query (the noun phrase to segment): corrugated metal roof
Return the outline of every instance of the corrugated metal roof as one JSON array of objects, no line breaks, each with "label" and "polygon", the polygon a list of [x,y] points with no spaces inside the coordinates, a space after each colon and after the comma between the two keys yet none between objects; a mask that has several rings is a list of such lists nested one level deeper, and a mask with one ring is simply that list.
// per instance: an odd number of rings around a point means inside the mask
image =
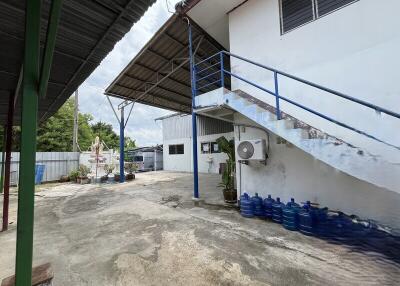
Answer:
[{"label": "corrugated metal roof", "polygon": [[[64,0],[62,9],[52,67],[46,98],[39,100],[39,120],[43,120],[51,116],[93,71],[113,48],[116,43],[129,31],[133,24],[138,21],[145,12],[156,0],[118,0],[114,1],[106,0]],[[15,92],[23,59],[25,20],[25,1],[19,0],[0,0],[0,41],[1,45],[0,54],[0,123],[4,123],[7,115],[8,95]],[[44,0],[42,7],[41,40],[42,54],[45,41],[50,4],[50,0]],[[20,120],[19,100],[15,114],[14,124],[19,124]]]},{"label": "corrugated metal roof", "polygon": [[[191,89],[189,63],[184,64],[181,69],[176,69],[170,76],[165,77],[172,69],[172,61],[174,68],[188,60],[188,25],[185,19],[178,15],[173,15],[160,29],[153,37],[112,83],[106,90],[106,94],[116,97],[129,100],[135,100],[140,103],[175,111],[187,113],[191,112]],[[190,20],[192,24],[192,36],[195,48],[202,38],[197,51],[196,60],[204,59],[222,50],[224,48],[194,22]],[[163,78],[166,77],[163,81],[154,87],[153,84]],[[142,96],[146,89],[148,93]],[[210,90],[217,86],[210,86]],[[226,82],[230,81],[227,76]]]}]

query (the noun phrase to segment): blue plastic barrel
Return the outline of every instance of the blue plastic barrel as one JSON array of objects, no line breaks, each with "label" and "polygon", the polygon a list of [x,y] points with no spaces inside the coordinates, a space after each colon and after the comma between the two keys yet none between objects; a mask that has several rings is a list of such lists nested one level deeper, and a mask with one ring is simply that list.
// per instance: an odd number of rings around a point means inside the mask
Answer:
[{"label": "blue plastic barrel", "polygon": [[272,195],[267,195],[269,196],[265,199],[264,200],[264,207],[265,217],[269,219],[272,219],[273,215],[272,206],[275,201],[271,196]]},{"label": "blue plastic barrel", "polygon": [[293,198],[292,198],[290,202],[288,202],[286,206],[283,208],[282,213],[282,223],[285,228],[289,230],[297,230],[298,228],[298,214],[300,209],[300,205],[297,204]]},{"label": "blue plastic barrel", "polygon": [[38,163],[35,167],[35,184],[41,184],[43,179],[43,175],[45,170],[45,165],[39,164]]},{"label": "blue plastic barrel", "polygon": [[251,199],[253,203],[254,213],[255,216],[264,218],[265,216],[263,202],[262,196],[261,198],[258,194],[259,193],[255,193],[255,197],[254,195]]},{"label": "blue plastic barrel", "polygon": [[282,224],[282,210],[284,206],[283,202],[282,204],[279,197],[277,197],[276,201],[273,203],[272,208],[272,218],[274,222]]},{"label": "blue plastic barrel", "polygon": [[250,218],[254,217],[254,210],[253,201],[252,201],[247,193],[244,193],[240,198],[240,207],[241,215],[244,217]]}]

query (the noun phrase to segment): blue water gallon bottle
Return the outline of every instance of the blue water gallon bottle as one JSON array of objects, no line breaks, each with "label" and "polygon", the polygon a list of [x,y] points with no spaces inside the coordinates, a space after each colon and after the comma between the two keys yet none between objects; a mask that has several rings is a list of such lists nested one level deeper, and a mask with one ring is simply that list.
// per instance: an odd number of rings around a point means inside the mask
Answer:
[{"label": "blue water gallon bottle", "polygon": [[274,222],[282,224],[282,210],[284,206],[283,202],[282,204],[279,197],[278,196],[276,200],[273,204],[272,207],[272,212],[273,214],[272,218]]},{"label": "blue water gallon bottle", "polygon": [[265,216],[263,202],[262,196],[261,198],[258,194],[259,193],[255,193],[255,197],[254,195],[251,200],[252,200],[254,209],[254,214],[255,216],[264,218]]},{"label": "blue water gallon bottle", "polygon": [[265,199],[264,200],[264,207],[265,217],[269,219],[272,219],[273,215],[273,210],[272,206],[275,201],[271,196],[272,195],[267,195],[269,196]]},{"label": "blue water gallon bottle", "polygon": [[240,211],[242,216],[245,217],[249,218],[254,217],[254,210],[253,201],[252,201],[247,193],[244,193],[240,198]]},{"label": "blue water gallon bottle", "polygon": [[287,203],[285,207],[283,207],[282,214],[282,223],[285,228],[289,230],[297,230],[298,228],[298,216],[300,209],[300,205],[295,202],[294,198],[291,198],[291,201]]}]

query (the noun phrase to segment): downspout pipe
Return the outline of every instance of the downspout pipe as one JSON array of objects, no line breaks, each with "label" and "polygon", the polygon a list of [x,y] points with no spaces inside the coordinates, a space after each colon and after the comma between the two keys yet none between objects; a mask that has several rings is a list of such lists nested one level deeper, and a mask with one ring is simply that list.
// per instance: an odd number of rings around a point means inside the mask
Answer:
[{"label": "downspout pipe", "polygon": [[194,62],[193,48],[192,33],[192,27],[190,21],[186,17],[188,24],[189,50],[190,67],[191,81],[192,105],[192,144],[193,166],[193,179],[194,191],[193,196],[195,200],[199,199],[198,175],[198,170],[197,137],[197,117],[195,111],[196,84],[196,78]]}]

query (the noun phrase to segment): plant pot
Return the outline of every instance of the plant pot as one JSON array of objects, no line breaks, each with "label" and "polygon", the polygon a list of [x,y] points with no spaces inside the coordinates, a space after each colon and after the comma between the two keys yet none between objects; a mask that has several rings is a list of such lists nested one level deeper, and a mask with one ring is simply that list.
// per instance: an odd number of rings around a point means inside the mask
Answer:
[{"label": "plant pot", "polygon": [[81,177],[76,177],[75,182],[79,184],[81,183]]},{"label": "plant pot", "polygon": [[69,176],[64,176],[66,175],[62,176],[61,175],[59,182],[63,182],[61,183],[66,182],[70,181],[70,180]]},{"label": "plant pot", "polygon": [[119,174],[115,174],[114,177],[114,181],[119,182],[120,180],[120,175]]},{"label": "plant pot", "polygon": [[108,180],[108,177],[109,176],[105,175],[101,177],[100,180],[102,183],[105,182],[109,181]]},{"label": "plant pot", "polygon": [[227,203],[236,203],[237,201],[237,191],[233,189],[233,190],[224,189],[223,191],[224,201]]},{"label": "plant pot", "polygon": [[80,184],[88,184],[90,181],[91,180],[87,177],[78,177],[78,180]]},{"label": "plant pot", "polygon": [[135,179],[135,174],[131,173],[130,173],[126,175],[126,180],[130,181],[131,180]]}]

